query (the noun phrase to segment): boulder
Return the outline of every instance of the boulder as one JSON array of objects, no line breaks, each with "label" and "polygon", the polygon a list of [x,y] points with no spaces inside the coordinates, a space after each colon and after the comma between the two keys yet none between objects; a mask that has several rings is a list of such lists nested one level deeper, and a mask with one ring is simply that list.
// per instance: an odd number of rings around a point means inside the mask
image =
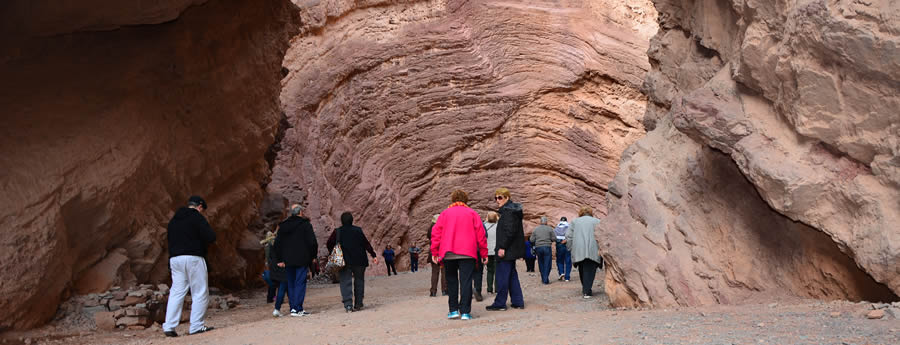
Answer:
[{"label": "boulder", "polygon": [[98,330],[114,330],[116,327],[116,317],[114,312],[98,312],[93,314],[94,322]]}]

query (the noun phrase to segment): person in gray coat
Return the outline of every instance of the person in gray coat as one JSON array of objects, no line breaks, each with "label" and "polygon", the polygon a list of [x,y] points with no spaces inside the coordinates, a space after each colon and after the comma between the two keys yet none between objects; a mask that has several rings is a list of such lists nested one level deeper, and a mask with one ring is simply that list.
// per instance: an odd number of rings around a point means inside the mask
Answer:
[{"label": "person in gray coat", "polygon": [[588,206],[584,206],[578,212],[579,217],[573,220],[569,228],[566,233],[566,245],[571,254],[572,260],[574,264],[578,269],[580,278],[582,285],[583,298],[591,298],[592,294],[592,288],[597,269],[602,266],[602,259],[599,254],[599,246],[595,236],[594,230],[601,220],[592,216],[592,209]]},{"label": "person in gray coat", "polygon": [[551,268],[552,254],[552,246],[555,241],[555,236],[554,229],[547,225],[548,221],[547,216],[541,216],[541,225],[534,229],[530,237],[530,240],[533,244],[538,261],[541,278],[544,285],[549,284],[549,276]]}]

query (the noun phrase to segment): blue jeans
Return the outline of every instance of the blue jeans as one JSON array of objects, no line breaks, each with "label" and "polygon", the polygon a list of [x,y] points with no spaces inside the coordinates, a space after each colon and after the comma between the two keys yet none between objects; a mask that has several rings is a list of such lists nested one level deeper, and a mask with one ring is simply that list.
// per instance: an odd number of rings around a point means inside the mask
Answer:
[{"label": "blue jeans", "polygon": [[284,300],[286,292],[288,289],[288,283],[286,282],[280,282],[274,281],[275,283],[279,283],[274,303],[274,309],[279,311]]},{"label": "blue jeans", "polygon": [[290,306],[291,310],[298,311],[298,312],[303,310],[303,302],[304,302],[307,285],[307,276],[309,268],[305,266],[301,267],[291,266],[286,268],[287,277],[288,279],[287,286]]},{"label": "blue jeans", "polygon": [[565,244],[562,244],[561,241],[557,241],[556,248],[557,250],[556,261],[559,275],[562,276],[564,274],[566,280],[569,280],[572,268],[571,254],[568,250]]},{"label": "blue jeans", "polygon": [[503,260],[498,258],[496,265],[496,296],[492,305],[498,307],[506,307],[507,293],[510,298],[511,305],[517,307],[524,306],[524,299],[515,265],[517,261]]},{"label": "blue jeans", "polygon": [[550,246],[544,246],[540,247],[536,247],[535,250],[536,251],[539,269],[542,281],[545,284],[549,284],[549,276],[551,268],[552,251]]},{"label": "blue jeans", "polygon": [[411,258],[410,264],[411,272],[415,272],[418,271],[418,259],[416,258]]}]

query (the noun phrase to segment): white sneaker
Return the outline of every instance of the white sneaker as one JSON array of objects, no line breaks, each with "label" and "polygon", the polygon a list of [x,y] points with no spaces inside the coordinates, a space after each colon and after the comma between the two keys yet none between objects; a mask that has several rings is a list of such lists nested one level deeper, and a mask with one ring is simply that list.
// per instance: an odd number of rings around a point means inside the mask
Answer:
[{"label": "white sneaker", "polygon": [[297,317],[310,315],[312,313],[310,313],[306,311],[300,311],[292,310],[291,315],[293,317]]},{"label": "white sneaker", "polygon": [[301,316],[295,309],[291,309],[290,316],[292,317],[296,317]]},{"label": "white sneaker", "polygon": [[273,314],[272,312],[273,317],[278,317],[282,316],[282,315],[279,310],[275,309],[277,310],[273,310]]},{"label": "white sneaker", "polygon": [[592,297],[589,295],[583,295],[583,298],[585,299],[589,299]]}]

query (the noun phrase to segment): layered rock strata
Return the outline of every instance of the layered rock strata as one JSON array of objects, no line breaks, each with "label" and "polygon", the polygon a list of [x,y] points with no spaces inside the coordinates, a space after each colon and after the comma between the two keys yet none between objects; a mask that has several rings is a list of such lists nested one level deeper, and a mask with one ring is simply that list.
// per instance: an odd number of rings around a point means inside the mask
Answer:
[{"label": "layered rock strata", "polygon": [[[352,211],[379,251],[388,243],[403,249],[414,243],[424,248],[432,214],[441,212],[449,203],[449,193],[457,187],[470,192],[470,205],[482,212],[496,207],[492,200],[495,187],[510,187],[514,201],[524,202],[529,231],[541,215],[572,217],[580,205],[591,205],[604,213],[606,186],[613,177],[621,151],[644,133],[641,120],[647,100],[638,90],[649,66],[645,53],[650,32],[655,31],[655,13],[647,2],[627,5],[611,1],[436,1],[356,3],[341,1],[298,3],[304,23],[283,62],[289,73],[283,82],[282,101],[290,126],[281,142],[268,192],[308,204],[307,212],[323,242],[343,211]],[[400,266],[406,266],[407,255],[400,255]]]},{"label": "layered rock strata", "polygon": [[610,187],[609,215],[597,232],[605,258],[610,262],[606,286],[615,306],[659,306],[733,303],[742,299],[781,294],[829,299],[895,300],[900,287],[900,117],[895,113],[900,101],[898,44],[900,40],[900,7],[893,1],[690,1],[654,0],[659,13],[660,32],[652,39],[649,54],[653,67],[643,87],[651,100],[644,123],[653,130],[624,153],[620,170]]},{"label": "layered rock strata", "polygon": [[52,318],[61,299],[69,295],[104,291],[115,285],[129,286],[137,282],[164,282],[168,277],[164,227],[172,214],[192,194],[205,195],[211,207],[206,214],[219,236],[209,255],[212,285],[242,287],[252,270],[237,248],[254,240],[246,226],[254,216],[270,169],[264,155],[272,144],[282,115],[278,99],[281,61],[289,39],[299,25],[295,7],[290,2],[219,0],[197,5],[204,1],[171,1],[143,2],[101,1],[73,4],[10,0],[0,6],[0,26],[5,43],[0,49],[0,107],[4,123],[0,128],[0,230],[0,329],[31,327]]}]

